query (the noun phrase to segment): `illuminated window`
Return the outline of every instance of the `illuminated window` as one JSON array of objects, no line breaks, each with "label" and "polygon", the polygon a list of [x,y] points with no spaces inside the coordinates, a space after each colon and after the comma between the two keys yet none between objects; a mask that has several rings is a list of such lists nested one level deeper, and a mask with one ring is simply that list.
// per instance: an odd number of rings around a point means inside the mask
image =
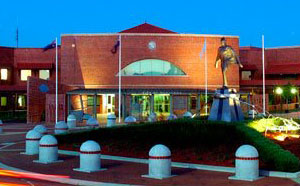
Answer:
[{"label": "illuminated window", "polygon": [[50,71],[48,70],[39,70],[39,78],[41,79],[48,80],[50,77]]},{"label": "illuminated window", "polygon": [[1,97],[1,106],[5,107],[6,105],[7,107],[7,97]]},{"label": "illuminated window", "polygon": [[21,107],[25,107],[26,105],[26,104],[25,100],[26,102],[25,97],[24,95],[19,95],[18,98],[17,102],[18,100],[18,106]]},{"label": "illuminated window", "polygon": [[242,71],[242,80],[251,80],[251,71]]},{"label": "illuminated window", "polygon": [[1,76],[1,80],[7,80],[8,78],[8,69],[1,69],[0,72]]},{"label": "illuminated window", "polygon": [[167,61],[156,59],[147,59],[138,61],[132,63],[127,66],[121,71],[123,77],[124,76],[184,76],[185,74],[183,71],[174,65]]},{"label": "illuminated window", "polygon": [[21,81],[27,81],[28,76],[31,76],[31,70],[21,70]]}]

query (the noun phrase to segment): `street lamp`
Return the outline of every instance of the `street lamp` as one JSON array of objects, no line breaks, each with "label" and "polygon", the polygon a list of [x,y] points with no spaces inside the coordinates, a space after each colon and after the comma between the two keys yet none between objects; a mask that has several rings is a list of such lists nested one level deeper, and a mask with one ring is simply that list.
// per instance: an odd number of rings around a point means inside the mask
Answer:
[{"label": "street lamp", "polygon": [[281,87],[277,87],[275,90],[275,93],[279,95],[281,95],[283,93],[283,89]]}]

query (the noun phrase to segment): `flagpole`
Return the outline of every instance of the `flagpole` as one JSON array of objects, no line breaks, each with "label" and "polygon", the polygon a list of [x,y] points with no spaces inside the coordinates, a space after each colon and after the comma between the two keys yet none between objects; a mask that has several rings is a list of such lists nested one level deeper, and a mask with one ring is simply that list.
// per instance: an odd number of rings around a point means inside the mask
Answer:
[{"label": "flagpole", "polygon": [[208,97],[208,84],[207,69],[207,47],[206,38],[204,42],[205,42],[204,46],[205,44],[205,112],[207,116],[208,114],[208,110],[207,106],[208,106],[207,104],[208,100],[207,95]]},{"label": "flagpole", "polygon": [[57,40],[57,36],[56,38],[56,90],[55,97],[56,105],[55,109],[56,113],[55,121],[57,124],[58,120],[58,53]]},{"label": "flagpole", "polygon": [[264,51],[265,53],[264,46],[264,35],[262,35],[262,68],[263,74],[262,72],[263,76],[263,114],[265,115],[266,111],[266,107],[265,100],[266,102],[265,95],[265,58],[264,54],[265,56]]},{"label": "flagpole", "polygon": [[119,35],[119,102],[118,100],[119,106],[119,110],[118,115],[119,119],[119,123],[121,123],[121,75],[122,77],[121,72],[121,60],[122,50],[122,46],[121,35]]}]

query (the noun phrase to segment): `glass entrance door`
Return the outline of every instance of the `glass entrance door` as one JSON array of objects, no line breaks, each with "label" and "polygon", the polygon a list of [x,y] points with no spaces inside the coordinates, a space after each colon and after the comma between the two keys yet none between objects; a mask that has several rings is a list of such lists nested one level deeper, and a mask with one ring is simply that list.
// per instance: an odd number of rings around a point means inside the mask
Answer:
[{"label": "glass entrance door", "polygon": [[147,119],[150,113],[150,95],[140,95],[134,94],[136,95],[132,95],[131,112],[132,115],[138,120],[142,121]]}]

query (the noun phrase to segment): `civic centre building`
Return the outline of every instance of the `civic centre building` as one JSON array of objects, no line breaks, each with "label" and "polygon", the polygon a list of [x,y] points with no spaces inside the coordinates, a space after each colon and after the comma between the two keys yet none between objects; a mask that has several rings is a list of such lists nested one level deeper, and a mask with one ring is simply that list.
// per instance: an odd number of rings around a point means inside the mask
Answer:
[{"label": "civic centre building", "polygon": [[[222,37],[226,38],[228,44],[232,46],[236,51],[239,51],[239,38],[235,36],[207,35],[191,34],[180,34],[145,23],[136,27],[116,33],[110,34],[63,34],[61,37],[61,58],[59,67],[60,75],[59,80],[61,84],[68,86],[71,90],[66,92],[67,110],[81,110],[91,115],[96,116],[103,114],[112,113],[118,114],[118,104],[121,100],[121,115],[125,117],[129,115],[133,115],[140,120],[146,119],[153,110],[159,117],[165,117],[171,113],[181,116],[185,112],[188,110],[194,113],[200,112],[203,108],[204,100],[201,101],[201,95],[204,96],[205,84],[205,65],[204,42],[206,39],[208,78],[208,88],[210,92],[222,86],[222,78],[220,66],[217,70],[214,66],[218,48]],[[239,89],[239,71],[238,67],[232,66],[229,71],[229,85],[233,88]],[[121,92],[122,96],[120,101],[118,98],[119,76],[121,72]],[[121,63],[121,71],[119,74],[119,63]]]},{"label": "civic centre building", "polygon": [[[228,45],[232,46],[239,55],[245,68],[239,70],[238,65],[231,65],[227,72],[229,87],[237,89],[245,101],[249,101],[249,94],[261,94],[261,49],[252,47],[245,47],[239,48],[239,36],[192,34],[181,34],[146,23],[115,33],[87,34],[61,34],[61,44],[58,48],[58,98],[59,120],[65,120],[68,114],[74,113],[81,117],[85,113],[97,118],[101,122],[110,112],[119,115],[119,101],[122,119],[131,114],[139,120],[145,120],[151,112],[155,112],[161,119],[165,119],[171,112],[180,117],[188,110],[195,114],[205,113],[205,101],[204,97],[207,77],[208,94],[212,95],[216,89],[223,85],[221,67],[215,68],[215,62],[221,37],[225,37]],[[47,122],[55,122],[55,48],[46,50],[42,48],[16,48],[0,47],[0,106],[0,111],[18,109],[21,104],[23,109],[27,110],[27,122],[39,122],[43,120]],[[275,70],[267,70],[267,78],[274,78],[266,83],[271,94],[270,86],[279,83],[286,83],[290,78],[294,78],[293,82],[298,83],[298,76],[289,74],[300,74],[296,68],[285,69],[291,64],[297,64],[298,49],[283,48],[285,49],[267,49],[266,58],[267,66]],[[287,78],[283,82],[274,79],[283,76]],[[281,50],[289,51],[289,59]],[[121,100],[119,100],[119,85],[121,85]],[[121,84],[118,83],[121,74]],[[212,101],[210,95],[209,105]],[[282,74],[283,65],[285,70]]]}]

